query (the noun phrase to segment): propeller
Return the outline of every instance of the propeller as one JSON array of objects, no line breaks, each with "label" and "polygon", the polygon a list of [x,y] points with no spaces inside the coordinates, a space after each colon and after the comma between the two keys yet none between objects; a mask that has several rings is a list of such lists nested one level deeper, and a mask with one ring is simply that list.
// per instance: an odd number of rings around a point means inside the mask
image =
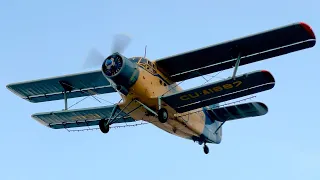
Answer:
[{"label": "propeller", "polygon": [[93,48],[94,49],[91,49],[88,55],[86,60],[83,65],[83,68],[92,68],[98,66],[100,66],[103,62],[105,58],[97,49]]},{"label": "propeller", "polygon": [[[112,47],[111,50],[111,54],[118,52],[119,54],[123,53],[126,48],[127,48],[131,41],[131,39],[128,35],[122,34],[118,34],[113,37]],[[106,57],[101,54],[97,49],[93,48],[94,49],[91,49],[87,57],[83,66],[83,68],[90,68],[98,66],[101,66]]]},{"label": "propeller", "polygon": [[118,34],[114,36],[112,47],[111,53],[116,53],[116,52],[120,53],[120,54],[124,52],[124,51],[128,46],[131,41],[131,39],[128,35],[122,34]]}]

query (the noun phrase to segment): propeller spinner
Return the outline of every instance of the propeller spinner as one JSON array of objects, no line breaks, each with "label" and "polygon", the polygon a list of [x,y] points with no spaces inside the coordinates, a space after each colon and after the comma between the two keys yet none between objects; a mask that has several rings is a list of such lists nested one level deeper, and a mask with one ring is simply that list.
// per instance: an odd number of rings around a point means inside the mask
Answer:
[{"label": "propeller spinner", "polygon": [[104,71],[107,76],[113,76],[119,72],[123,64],[123,60],[121,56],[116,53],[112,55],[107,58],[104,62],[103,67]]}]

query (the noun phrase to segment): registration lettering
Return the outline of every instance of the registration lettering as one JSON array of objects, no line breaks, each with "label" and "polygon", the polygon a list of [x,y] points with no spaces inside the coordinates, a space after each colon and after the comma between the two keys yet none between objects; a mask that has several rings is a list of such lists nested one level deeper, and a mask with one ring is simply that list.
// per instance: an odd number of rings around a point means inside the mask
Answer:
[{"label": "registration lettering", "polygon": [[242,83],[242,81],[234,81],[236,82],[224,84],[220,86],[215,86],[211,88],[201,90],[197,92],[195,92],[180,96],[180,100],[184,100],[183,101],[191,99],[195,99],[201,96],[211,94],[216,92],[220,92],[222,91],[231,89],[239,87]]}]

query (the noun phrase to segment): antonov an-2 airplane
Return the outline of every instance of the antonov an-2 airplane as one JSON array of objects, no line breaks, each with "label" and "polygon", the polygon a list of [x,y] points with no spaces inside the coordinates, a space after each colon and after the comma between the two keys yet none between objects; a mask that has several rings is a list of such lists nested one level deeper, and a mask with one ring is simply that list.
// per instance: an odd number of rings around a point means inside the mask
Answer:
[{"label": "antonov an-2 airplane", "polygon": [[[128,58],[122,55],[120,51],[115,51],[106,58],[99,58],[100,70],[31,81],[10,84],[6,87],[17,95],[26,100],[35,103],[65,99],[65,109],[60,111],[39,113],[33,114],[32,117],[44,125],[54,129],[71,128],[98,125],[102,133],[108,133],[111,124],[133,122],[139,120],[149,122],[167,132],[180,137],[192,140],[202,146],[206,155],[209,151],[207,143],[220,144],[222,136],[222,125],[227,121],[265,115],[269,110],[263,102],[253,102],[220,107],[219,103],[271,89],[275,86],[275,80],[271,73],[265,70],[259,70],[239,75],[235,74],[239,66],[248,64],[312,47],[316,44],[316,37],[311,27],[302,21],[256,34],[210,46],[192,51],[152,61],[142,57],[134,57]],[[89,108],[69,110],[67,106],[67,98],[73,98],[114,92],[120,93],[123,101],[113,105]],[[224,80],[207,84],[190,89],[184,90],[177,86],[177,82],[228,69],[234,68],[232,76]]]}]

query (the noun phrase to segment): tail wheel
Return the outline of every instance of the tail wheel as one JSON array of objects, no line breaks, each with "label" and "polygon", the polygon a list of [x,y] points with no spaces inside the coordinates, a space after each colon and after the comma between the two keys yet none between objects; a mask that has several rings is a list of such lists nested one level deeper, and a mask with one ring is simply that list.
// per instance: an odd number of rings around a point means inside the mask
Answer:
[{"label": "tail wheel", "polygon": [[208,154],[209,153],[209,149],[207,145],[204,145],[203,149],[205,154]]},{"label": "tail wheel", "polygon": [[102,133],[108,133],[110,128],[110,126],[107,122],[106,120],[100,120],[99,123],[99,127]]},{"label": "tail wheel", "polygon": [[167,122],[168,118],[168,113],[166,109],[165,108],[161,108],[158,113],[158,118],[161,123],[163,123]]}]

